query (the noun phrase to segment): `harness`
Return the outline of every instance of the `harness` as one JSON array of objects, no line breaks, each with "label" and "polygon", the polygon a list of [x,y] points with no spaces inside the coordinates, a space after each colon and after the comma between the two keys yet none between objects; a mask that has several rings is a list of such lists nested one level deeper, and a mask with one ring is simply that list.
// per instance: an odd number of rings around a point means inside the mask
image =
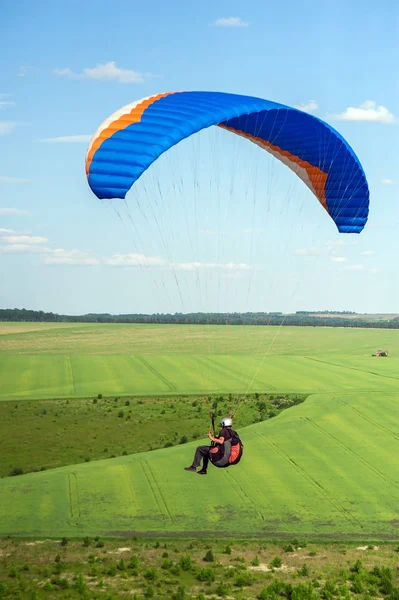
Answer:
[{"label": "harness", "polygon": [[[243,444],[237,432],[231,429],[232,437],[224,442],[222,445],[211,442],[211,449],[209,455],[211,463],[218,468],[225,468],[237,464],[241,460],[243,452]],[[215,417],[214,413],[210,413],[213,435],[215,438]],[[221,449],[223,450],[223,454],[221,455]]]}]

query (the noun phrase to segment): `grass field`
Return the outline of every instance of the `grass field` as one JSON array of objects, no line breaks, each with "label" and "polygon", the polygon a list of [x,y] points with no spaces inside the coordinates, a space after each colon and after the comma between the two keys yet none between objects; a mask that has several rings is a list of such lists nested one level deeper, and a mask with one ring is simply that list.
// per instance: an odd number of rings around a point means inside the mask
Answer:
[{"label": "grass field", "polygon": [[399,393],[367,394],[346,393],[314,395],[303,404],[289,409],[276,418],[244,429],[245,457],[238,467],[225,470],[211,469],[207,477],[199,477],[182,469],[190,463],[196,443],[124,457],[0,480],[0,534],[31,536],[133,535],[137,533],[159,535],[206,535],[259,536],[275,538],[296,535],[336,539],[396,539],[399,527],[399,483],[397,470],[399,403]]},{"label": "grass field", "polygon": [[[27,473],[73,464],[147,451],[199,439],[207,431],[210,424],[209,410],[214,410],[219,420],[222,415],[227,415],[239,398],[220,397],[210,399],[202,396],[161,397],[113,397],[66,400],[24,400],[0,403],[0,477],[7,476],[16,471]],[[241,428],[259,421],[275,417],[294,403],[304,402],[305,397],[279,397],[260,395],[257,399],[252,396],[242,398],[239,412]]]},{"label": "grass field", "polygon": [[[33,437],[54,452],[53,464],[69,464],[63,468],[0,479],[0,534],[34,537],[105,535],[201,536],[205,535],[254,536],[281,538],[295,535],[334,539],[396,539],[399,531],[399,481],[396,462],[399,451],[399,334],[392,330],[198,326],[35,324],[6,324],[0,326],[0,377],[7,441],[1,448],[7,457],[34,458]],[[108,459],[114,453],[142,451],[148,441],[140,439],[132,446],[140,403],[148,396],[148,409],[160,429],[148,434],[158,448],[168,437],[187,433],[190,440],[204,433],[196,414],[178,409],[177,397],[210,393],[238,394],[249,391],[272,395],[291,392],[309,395],[306,402],[285,411],[277,417],[246,427],[252,407],[234,421],[245,442],[245,456],[240,466],[224,470],[211,469],[205,478],[184,471],[198,442]],[[118,402],[107,408],[107,425],[103,429],[92,398],[100,393]],[[104,459],[71,466],[70,461],[81,460],[92,438],[95,459],[104,445]],[[133,423],[117,416],[128,396]],[[370,355],[380,346],[390,351],[390,358],[374,358]],[[158,415],[161,402],[168,403],[177,405]],[[66,410],[68,400],[76,405],[71,413]],[[49,403],[45,416],[41,411],[44,402]],[[184,412],[184,427],[176,426]],[[86,445],[79,446],[79,439],[86,435]],[[18,447],[13,454],[9,441]],[[153,395],[168,397],[153,401]]]},{"label": "grass field", "polygon": [[[395,391],[399,377],[399,336],[396,330],[374,330],[323,328],[143,325],[115,324],[1,323],[0,328],[0,400],[28,398],[83,397],[91,395],[157,395],[263,392],[304,393],[346,391]],[[372,358],[372,353],[379,347],[388,348],[392,356],[387,359]]]}]

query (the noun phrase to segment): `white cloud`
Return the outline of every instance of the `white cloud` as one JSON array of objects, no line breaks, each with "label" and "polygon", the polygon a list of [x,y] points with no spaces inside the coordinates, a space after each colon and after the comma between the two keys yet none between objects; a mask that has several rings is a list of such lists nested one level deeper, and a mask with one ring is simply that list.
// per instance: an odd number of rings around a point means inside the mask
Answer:
[{"label": "white cloud", "polygon": [[92,134],[83,134],[81,135],[63,136],[51,138],[38,139],[39,142],[50,143],[86,143],[90,141],[92,137]]},{"label": "white cloud", "polygon": [[331,261],[336,262],[345,262],[347,259],[344,257],[336,255],[338,251],[343,252],[342,247],[353,246],[357,245],[359,242],[351,241],[347,241],[340,239],[338,240],[333,240],[327,241],[320,247],[299,248],[294,251],[294,254],[298,256],[316,257],[318,256],[329,257]]},{"label": "white cloud", "polygon": [[10,236],[7,232],[6,234],[0,232],[0,242],[12,245],[16,244],[17,245],[29,245],[29,246],[33,245],[46,243],[48,241],[46,238],[39,236],[33,236],[22,234],[15,233],[13,232]]},{"label": "white cloud", "polygon": [[334,250],[334,247],[350,246],[354,246],[358,245],[358,241],[352,241],[340,239],[338,240],[330,240],[326,242],[325,241],[325,246],[332,251]]},{"label": "white cloud", "polygon": [[42,263],[48,265],[100,265],[122,267],[137,267],[142,266],[160,268],[171,268],[178,271],[191,271],[199,269],[214,270],[219,270],[227,272],[248,271],[253,267],[244,263],[215,263],[193,262],[170,262],[164,258],[157,256],[150,256],[138,253],[115,254],[110,257],[97,257],[90,251],[74,250],[66,250],[62,248],[53,248],[43,245],[49,241],[45,237],[31,236],[24,233],[19,233],[9,229],[0,229],[0,253],[7,254],[15,253],[42,255]]},{"label": "white cloud", "polygon": [[332,115],[334,119],[350,121],[363,121],[387,123],[392,123],[396,120],[392,113],[385,107],[381,105],[377,105],[376,101],[367,100],[358,107],[349,107],[343,112],[336,115]]},{"label": "white cloud", "polygon": [[220,18],[216,20],[212,23],[212,25],[220,27],[248,27],[249,23],[245,21],[242,20],[241,17],[228,17],[226,18]]},{"label": "white cloud", "polygon": [[181,262],[177,263],[172,263],[172,267],[177,270],[191,271],[199,269],[214,270],[241,271],[245,270],[249,270],[253,267],[244,263],[212,263],[190,262]]},{"label": "white cloud", "polygon": [[32,254],[45,254],[52,251],[51,249],[39,245],[35,245],[20,243],[9,243],[5,239],[6,245],[1,245],[4,240],[0,239],[0,253],[9,254],[15,253]]},{"label": "white cloud", "polygon": [[0,121],[0,136],[9,134],[14,130],[17,125],[17,123],[16,122],[8,121]]},{"label": "white cloud", "polygon": [[389,179],[382,179],[382,183],[385,185],[389,185],[393,184],[393,180]]},{"label": "white cloud", "polygon": [[142,254],[134,253],[127,254],[116,254],[107,259],[104,260],[104,264],[112,266],[163,266],[168,264],[166,260],[156,256],[152,257],[147,256]]},{"label": "white cloud", "polygon": [[375,252],[374,251],[366,250],[368,251],[363,251],[359,254],[362,256],[371,256],[375,255]]},{"label": "white cloud", "polygon": [[26,66],[20,66],[19,71],[17,74],[18,77],[24,77],[31,68],[32,67]]},{"label": "white cloud", "polygon": [[56,249],[47,254],[43,260],[44,264],[51,265],[96,265],[100,263],[99,259],[93,256],[88,252],[77,250],[73,250],[69,251],[62,249]]},{"label": "white cloud", "polygon": [[300,256],[320,256],[323,254],[323,250],[320,249],[315,247],[310,247],[312,248],[304,248],[296,249],[295,251],[295,255]]},{"label": "white cloud", "polygon": [[114,61],[111,61],[103,64],[98,64],[92,68],[84,68],[81,73],[74,73],[69,67],[61,69],[54,69],[53,73],[60,77],[67,77],[71,79],[88,79],[112,81],[116,81],[120,83],[140,83],[144,81],[144,75],[139,72],[118,67]]},{"label": "white cloud", "polygon": [[300,104],[301,105],[297,105],[294,107],[305,112],[311,113],[317,110],[319,107],[315,100],[310,100],[309,102]]},{"label": "white cloud", "polygon": [[0,110],[15,105],[15,102],[7,99],[11,97],[11,94],[7,93],[0,93]]},{"label": "white cloud", "polygon": [[0,208],[0,215],[19,216],[27,216],[31,214],[29,211],[13,208]]},{"label": "white cloud", "polygon": [[128,254],[117,254],[103,260],[103,264],[111,266],[128,266],[165,267],[170,267],[175,270],[190,271],[201,269],[242,270],[247,270],[252,268],[250,266],[242,263],[237,264],[233,263],[205,263],[197,261],[187,262],[176,262],[170,263],[164,258],[157,256],[147,256],[143,254],[130,253]]},{"label": "white cloud", "polygon": [[13,177],[4,176],[0,176],[0,183],[24,183],[28,181],[30,181],[26,179]]},{"label": "white cloud", "polygon": [[360,264],[353,264],[355,265],[350,265],[343,267],[342,266],[342,270],[352,271],[363,272],[376,273],[380,271],[380,269],[376,268],[370,268]]}]

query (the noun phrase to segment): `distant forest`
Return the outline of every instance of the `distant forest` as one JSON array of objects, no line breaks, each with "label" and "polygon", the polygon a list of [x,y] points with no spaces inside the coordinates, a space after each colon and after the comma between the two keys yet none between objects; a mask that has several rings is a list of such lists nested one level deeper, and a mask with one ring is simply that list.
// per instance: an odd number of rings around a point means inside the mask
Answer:
[{"label": "distant forest", "polygon": [[125,323],[172,324],[230,325],[252,325],[336,327],[382,328],[399,329],[399,317],[388,318],[384,319],[382,314],[379,320],[347,311],[340,312],[324,311],[299,311],[294,314],[287,315],[277,312],[266,313],[262,312],[252,313],[212,313],[138,314],[122,314],[116,315],[106,314],[90,314],[74,316],[68,315],[61,315],[50,312],[37,311],[24,309],[0,309],[0,321],[44,322]]}]

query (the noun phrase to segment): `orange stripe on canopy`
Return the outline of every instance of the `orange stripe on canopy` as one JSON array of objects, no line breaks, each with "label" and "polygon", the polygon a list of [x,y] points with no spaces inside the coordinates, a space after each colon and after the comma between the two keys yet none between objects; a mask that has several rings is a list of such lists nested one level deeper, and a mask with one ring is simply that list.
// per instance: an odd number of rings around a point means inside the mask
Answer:
[{"label": "orange stripe on canopy", "polygon": [[325,188],[328,175],[329,174],[301,159],[297,156],[279,147],[272,144],[267,140],[252,135],[225,125],[220,124],[219,127],[226,129],[246,138],[262,147],[267,151],[270,151],[276,153],[294,163],[305,170],[316,195],[324,209],[329,213],[326,201]]},{"label": "orange stripe on canopy", "polygon": [[95,153],[104,141],[112,136],[115,132],[126,128],[133,123],[140,122],[144,111],[152,104],[161,98],[174,93],[175,92],[169,92],[163,93],[151,97],[145,100],[133,108],[130,113],[124,114],[116,120],[112,122],[109,126],[102,130],[100,134],[94,141],[87,156],[86,163],[86,174],[88,178],[91,163]]}]

